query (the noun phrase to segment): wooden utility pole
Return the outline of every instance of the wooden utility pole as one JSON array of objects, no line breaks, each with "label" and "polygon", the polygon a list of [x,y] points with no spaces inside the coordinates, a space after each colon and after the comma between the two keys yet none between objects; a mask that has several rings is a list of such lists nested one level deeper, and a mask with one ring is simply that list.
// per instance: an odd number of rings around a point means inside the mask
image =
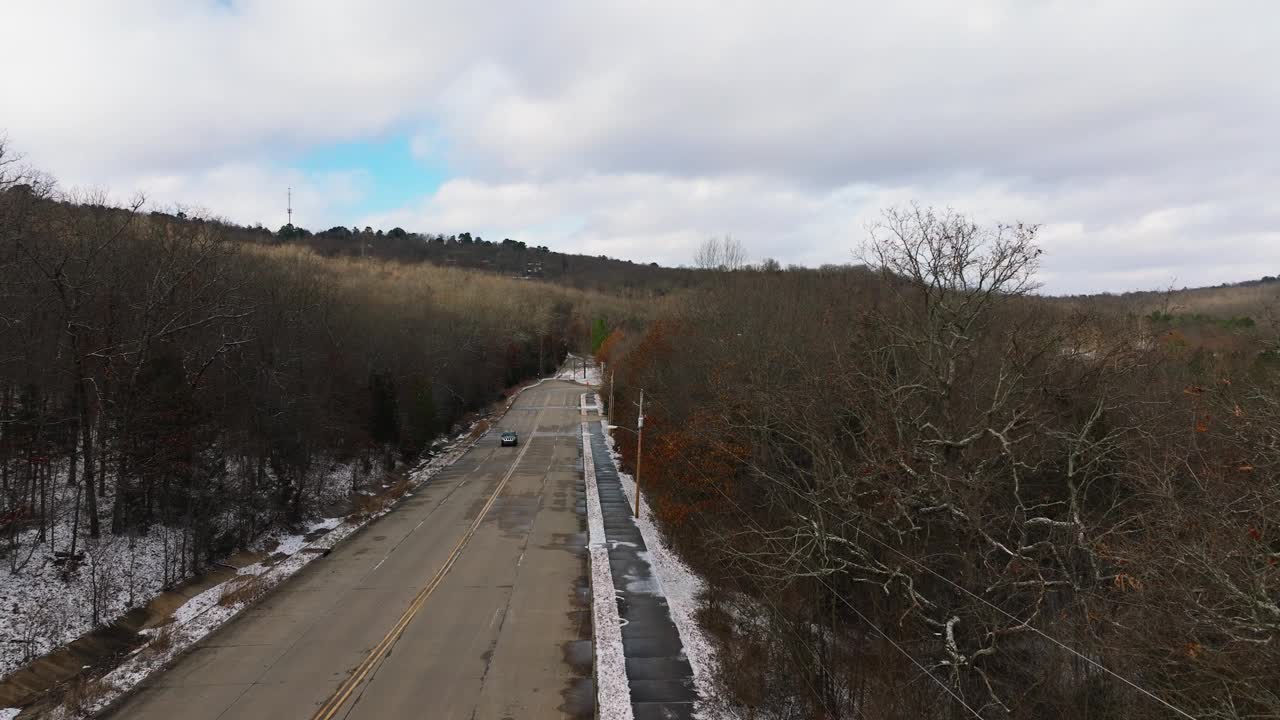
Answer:
[{"label": "wooden utility pole", "polygon": [[635,506],[634,517],[639,518],[641,491],[641,471],[642,451],[644,416],[643,411],[644,389],[640,390],[639,413],[637,425],[638,444],[637,448],[636,469]]},{"label": "wooden utility pole", "polygon": [[610,394],[607,409],[607,421],[609,425],[613,425],[612,418],[612,413],[614,406],[614,379],[615,371],[610,371]]}]

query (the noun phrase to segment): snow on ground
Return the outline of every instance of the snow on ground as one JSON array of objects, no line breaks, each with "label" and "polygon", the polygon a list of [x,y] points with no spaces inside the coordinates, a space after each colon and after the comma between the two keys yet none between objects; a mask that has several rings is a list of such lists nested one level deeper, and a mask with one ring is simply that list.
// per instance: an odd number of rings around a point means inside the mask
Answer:
[{"label": "snow on ground", "polygon": [[217,604],[226,588],[224,583],[208,589],[194,596],[174,611],[174,618],[173,623],[178,626],[185,626]]},{"label": "snow on ground", "polygon": [[598,364],[591,358],[583,358],[570,353],[555,379],[568,380],[593,387],[598,387],[602,381],[602,371]]},{"label": "snow on ground", "polygon": [[621,632],[621,625],[610,567],[601,506],[597,489],[588,424],[584,421],[582,425],[583,462],[588,520],[588,544],[590,557],[593,616],[593,629],[598,717],[625,720],[633,717]]},{"label": "snow on ground", "polygon": [[[35,530],[24,532],[0,570],[0,676],[7,675],[27,662],[77,638],[92,628],[94,619],[94,598],[98,600],[98,618],[109,621],[158,594],[164,584],[166,564],[172,575],[179,546],[178,532],[156,527],[146,536],[116,536],[106,532],[99,540],[78,539],[76,552],[85,554],[77,572],[65,573],[48,544],[38,543]],[[69,550],[70,522],[55,522],[55,547],[60,551]]]},{"label": "snow on ground", "polygon": [[[171,642],[164,651],[154,651],[148,646],[143,646],[119,666],[102,678],[103,684],[108,689],[94,704],[90,712],[96,713],[207,635],[253,604],[253,599],[234,603],[220,604],[225,593],[243,582],[237,578],[210,588],[189,599],[174,612],[174,621],[163,628],[152,629],[146,633],[155,637],[163,631]],[[271,566],[260,564],[249,567],[258,569],[241,575],[254,575],[260,592],[265,592],[275,587],[361,527],[366,521],[345,521],[340,518],[330,518],[312,525],[313,530],[328,529],[327,533],[308,543],[290,543],[290,547],[296,547],[294,553]],[[58,708],[49,716],[57,720],[68,720],[73,717],[65,708]]]},{"label": "snow on ground", "polygon": [[319,531],[331,531],[340,525],[343,519],[337,517],[326,519],[310,524],[305,533],[279,536],[274,538],[279,545],[273,550],[273,554],[294,555],[306,544],[308,536]]},{"label": "snow on ground", "polygon": [[21,708],[4,708],[0,710],[0,720],[13,720],[21,712]]},{"label": "snow on ground", "polygon": [[[653,523],[653,516],[646,499],[642,497],[640,517],[637,524],[647,547],[646,559],[650,564],[654,577],[660,584],[668,603],[670,613],[680,635],[700,697],[706,698],[716,697],[712,676],[716,667],[715,649],[695,617],[705,582],[668,547],[658,528]],[[606,432],[606,440],[613,462],[619,469],[619,476],[623,490],[631,503],[635,498],[635,482],[632,476],[621,471],[620,456],[617,451],[613,437]],[[737,717],[726,709],[703,702],[698,702],[696,715],[704,720],[733,720]]]},{"label": "snow on ground", "polygon": [[[81,513],[75,553],[83,556],[74,572],[66,572],[62,559],[53,554],[69,552],[75,522],[76,488],[63,482],[68,468],[65,460],[54,465],[49,502],[52,523],[42,541],[36,528],[24,529],[16,538],[4,537],[5,555],[0,561],[0,678],[33,660],[91,631],[95,625],[95,598],[98,624],[108,624],[191,575],[181,562],[184,545],[181,529],[157,524],[144,533],[115,535],[108,531],[115,495],[99,498],[99,515],[104,526],[101,539],[84,538],[87,520]],[[322,506],[332,503],[350,488],[350,466],[333,462],[317,488]],[[284,547],[284,555],[297,551],[292,547]],[[341,519],[330,519],[329,529]],[[301,536],[292,545],[300,547]]]}]

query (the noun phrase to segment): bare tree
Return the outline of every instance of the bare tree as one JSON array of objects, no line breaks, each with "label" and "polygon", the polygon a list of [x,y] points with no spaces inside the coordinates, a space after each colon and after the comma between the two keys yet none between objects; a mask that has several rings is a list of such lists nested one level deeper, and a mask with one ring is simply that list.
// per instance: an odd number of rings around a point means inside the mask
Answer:
[{"label": "bare tree", "polygon": [[694,259],[695,266],[704,270],[713,270],[718,269],[720,262],[720,243],[718,238],[714,237],[710,237],[703,241],[695,252]]},{"label": "bare tree", "polygon": [[726,234],[721,240],[721,265],[723,270],[730,271],[737,271],[746,267],[748,260],[747,252],[742,242]]},{"label": "bare tree", "polygon": [[730,271],[740,270],[746,267],[748,259],[745,246],[739,241],[727,235],[722,237],[710,237],[703,241],[695,252],[694,261],[696,266],[705,270]]}]

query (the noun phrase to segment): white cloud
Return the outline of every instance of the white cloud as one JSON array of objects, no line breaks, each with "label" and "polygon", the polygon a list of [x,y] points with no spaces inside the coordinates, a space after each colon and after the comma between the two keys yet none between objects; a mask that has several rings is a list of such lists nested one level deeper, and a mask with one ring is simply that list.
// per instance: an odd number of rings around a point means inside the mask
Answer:
[{"label": "white cloud", "polygon": [[[1245,198],[1198,204],[1161,204],[1161,196],[1118,182],[1064,194],[1022,191],[1019,187],[965,174],[935,179],[929,184],[893,186],[847,185],[822,191],[802,190],[779,180],[749,176],[685,178],[647,174],[613,175],[594,174],[553,181],[492,184],[474,180],[451,180],[420,205],[360,220],[382,226],[427,227],[448,233],[471,231],[489,239],[509,237],[590,254],[607,254],[637,261],[688,264],[699,240],[728,231],[746,244],[754,261],[767,257],[812,265],[855,261],[867,225],[879,220],[882,208],[914,202],[963,208],[980,221],[992,223],[1022,219],[1041,223],[1040,242],[1045,251],[1043,279],[1045,292],[1064,293],[1220,283],[1272,274],[1280,267],[1280,213],[1269,206],[1251,208]],[[1151,209],[1135,215],[1109,210],[1114,195],[1131,192]],[[1093,206],[1105,209],[1088,223],[1077,220]]]},{"label": "white cloud", "polygon": [[807,263],[847,260],[883,204],[917,200],[955,207],[984,219],[1044,222],[1045,282],[1055,291],[1231,281],[1278,271],[1280,154],[1270,150],[1280,117],[1280,90],[1270,77],[1280,55],[1270,35],[1280,11],[1269,3],[986,1],[727,3],[597,3],[580,0],[532,4],[237,0],[231,3],[85,2],[73,5],[28,3],[7,10],[6,55],[21,60],[23,71],[0,74],[0,124],[33,161],[70,182],[146,190],[162,201],[192,201],[241,221],[280,219],[282,185],[297,185],[299,217],[315,228],[345,221],[372,186],[357,173],[309,178],[286,167],[299,148],[411,130],[415,155],[446,163],[455,177],[432,196],[384,218],[424,232],[468,230],[590,252],[678,264],[706,234],[733,233],[760,255]]}]

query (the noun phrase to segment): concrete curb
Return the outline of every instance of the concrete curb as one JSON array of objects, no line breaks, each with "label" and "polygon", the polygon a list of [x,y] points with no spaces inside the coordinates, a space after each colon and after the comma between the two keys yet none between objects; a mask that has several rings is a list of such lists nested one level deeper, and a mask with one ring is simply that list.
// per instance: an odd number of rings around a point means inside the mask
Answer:
[{"label": "concrete curb", "polygon": [[[597,716],[611,720],[628,720],[633,717],[629,687],[622,645],[621,624],[610,566],[602,513],[596,481],[588,422],[584,420],[581,427],[582,435],[583,467],[588,517],[588,544],[590,567],[593,631],[593,650]],[[604,654],[599,651],[603,645],[614,650]],[[586,415],[585,403],[581,412]]]}]

